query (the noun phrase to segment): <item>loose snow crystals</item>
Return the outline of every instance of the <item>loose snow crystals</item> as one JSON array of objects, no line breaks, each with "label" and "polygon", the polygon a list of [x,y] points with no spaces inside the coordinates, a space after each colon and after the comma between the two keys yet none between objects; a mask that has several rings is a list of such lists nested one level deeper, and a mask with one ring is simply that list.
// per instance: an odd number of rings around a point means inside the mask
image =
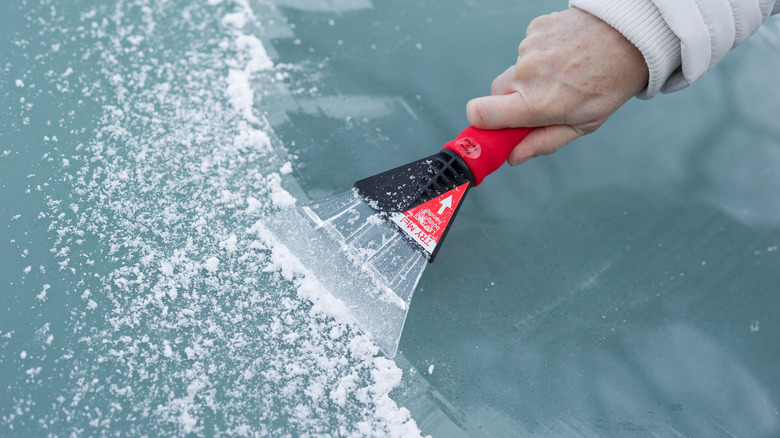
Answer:
[{"label": "loose snow crystals", "polygon": [[174,269],[172,264],[168,262],[164,261],[161,261],[160,266],[160,270],[163,276],[172,276],[174,272]]},{"label": "loose snow crystals", "polygon": [[[50,220],[53,260],[29,261],[19,266],[38,319],[53,313],[60,320],[35,336],[41,346],[15,350],[22,365],[2,379],[12,397],[0,403],[0,428],[23,436],[89,434],[112,429],[128,435],[305,436],[420,436],[412,417],[388,396],[402,374],[391,360],[376,358],[379,348],[347,322],[350,309],[326,294],[322,285],[260,225],[265,216],[295,205],[299,189],[290,175],[296,163],[274,149],[280,144],[260,114],[260,97],[286,91],[269,86],[277,74],[258,36],[249,34],[278,16],[276,8],[256,19],[247,0],[187,1],[109,0],[106,6],[82,12],[80,2],[60,2],[54,22],[46,4],[29,3],[27,23],[40,32],[30,32],[30,75],[8,75],[15,90],[29,94],[41,80],[41,90],[70,84],[81,107],[68,100],[54,102],[85,114],[59,121],[61,128],[84,137],[83,144],[58,142],[52,180],[64,183],[37,187],[49,200],[38,220]],[[60,74],[34,71],[49,60],[36,58],[35,49],[57,43],[64,58],[82,62]],[[57,378],[48,395],[35,390],[50,375]],[[68,269],[58,283],[57,259]],[[268,2],[251,2],[260,16]],[[54,133],[41,132],[49,142],[58,141]],[[46,349],[61,340],[62,348]]]},{"label": "loose snow crystals", "polygon": [[238,12],[232,13],[227,14],[221,19],[221,23],[225,26],[231,26],[240,29],[244,27],[246,23],[246,14],[243,12]]},{"label": "loose snow crystals", "polygon": [[247,198],[247,207],[245,211],[246,214],[252,214],[257,212],[260,211],[264,204],[259,200],[251,196]]},{"label": "loose snow crystals", "polygon": [[374,361],[376,368],[371,372],[374,382],[373,391],[377,394],[387,394],[401,382],[402,374],[402,370],[391,360],[384,357],[376,357]]},{"label": "loose snow crystals", "polygon": [[219,245],[220,248],[225,250],[229,253],[234,253],[237,248],[237,236],[233,233],[225,240],[220,242]]},{"label": "loose snow crystals", "polygon": [[240,125],[240,131],[236,136],[233,143],[234,147],[239,151],[244,152],[253,151],[257,151],[264,154],[270,152],[271,148],[271,144],[270,137],[265,132],[249,127],[243,120]]},{"label": "loose snow crystals", "polygon": [[267,54],[260,40],[255,35],[246,35],[242,34],[237,37],[235,42],[237,48],[246,61],[244,71],[249,74],[269,69],[273,67],[273,63]]},{"label": "loose snow crystals", "polygon": [[41,301],[46,301],[47,297],[47,294],[48,290],[52,287],[48,284],[44,284],[40,293],[38,294],[37,294],[36,298]]},{"label": "loose snow crystals", "polygon": [[232,68],[229,72],[227,80],[228,85],[226,94],[232,106],[248,121],[254,123],[259,123],[259,119],[252,112],[254,101],[254,93],[249,83],[250,75],[273,68],[273,64],[262,43],[256,36],[244,34],[240,31],[245,25],[247,20],[254,18],[249,7],[245,6],[237,12],[226,14],[222,20],[222,24],[231,27],[235,36],[233,43],[238,55],[238,60],[232,60],[228,61]]},{"label": "loose snow crystals", "polygon": [[214,273],[218,270],[219,265],[220,261],[217,257],[211,257],[206,260],[204,264],[204,268],[209,272],[213,274]]},{"label": "loose snow crystals", "polygon": [[294,207],[296,203],[296,199],[281,186],[281,176],[275,173],[270,175],[266,180],[267,186],[270,190],[270,197],[274,205],[280,208],[287,208]]},{"label": "loose snow crystals", "polygon": [[237,113],[238,113],[248,121],[255,123],[259,123],[259,119],[256,118],[252,112],[254,101],[254,93],[250,87],[248,74],[241,70],[233,69],[228,72],[227,83],[226,96]]}]

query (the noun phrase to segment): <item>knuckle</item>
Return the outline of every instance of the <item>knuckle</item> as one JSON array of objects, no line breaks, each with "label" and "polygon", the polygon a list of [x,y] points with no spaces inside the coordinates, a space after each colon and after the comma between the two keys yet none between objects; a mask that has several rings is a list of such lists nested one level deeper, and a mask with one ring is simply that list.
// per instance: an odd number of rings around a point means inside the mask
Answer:
[{"label": "knuckle", "polygon": [[528,54],[538,49],[543,43],[544,39],[541,35],[537,34],[530,34],[524,38],[521,42],[518,47],[518,56],[522,58]]},{"label": "knuckle", "polygon": [[541,29],[545,28],[550,16],[548,15],[543,15],[533,19],[528,25],[526,34],[529,35],[535,33]]},{"label": "knuckle", "polygon": [[529,79],[551,72],[551,68],[554,66],[555,60],[549,52],[536,48],[531,48],[523,52],[518,59],[516,66],[515,76],[518,80],[521,77]]},{"label": "knuckle", "polygon": [[500,94],[500,82],[497,78],[492,81],[491,86],[491,95],[495,95]]}]

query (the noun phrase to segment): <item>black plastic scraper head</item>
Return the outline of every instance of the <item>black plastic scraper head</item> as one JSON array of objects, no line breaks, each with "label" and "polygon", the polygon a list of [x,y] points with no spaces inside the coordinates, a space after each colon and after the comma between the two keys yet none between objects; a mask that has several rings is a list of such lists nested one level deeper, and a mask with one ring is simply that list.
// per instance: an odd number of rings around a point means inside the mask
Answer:
[{"label": "black plastic scraper head", "polygon": [[437,154],[358,181],[354,184],[360,196],[376,211],[397,227],[399,231],[409,242],[420,250],[429,261],[433,261],[467,192],[474,182],[471,172],[460,157],[447,148]]}]

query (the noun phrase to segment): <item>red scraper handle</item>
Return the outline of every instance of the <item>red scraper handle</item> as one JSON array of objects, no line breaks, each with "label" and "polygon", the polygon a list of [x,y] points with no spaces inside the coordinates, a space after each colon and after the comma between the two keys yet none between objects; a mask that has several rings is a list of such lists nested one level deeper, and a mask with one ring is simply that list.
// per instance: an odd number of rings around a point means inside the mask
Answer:
[{"label": "red scraper handle", "polygon": [[456,139],[445,144],[444,148],[451,150],[459,155],[469,167],[475,179],[475,186],[479,185],[485,177],[502,166],[512,150],[534,128],[513,128],[494,130],[484,130],[470,126],[462,131]]}]

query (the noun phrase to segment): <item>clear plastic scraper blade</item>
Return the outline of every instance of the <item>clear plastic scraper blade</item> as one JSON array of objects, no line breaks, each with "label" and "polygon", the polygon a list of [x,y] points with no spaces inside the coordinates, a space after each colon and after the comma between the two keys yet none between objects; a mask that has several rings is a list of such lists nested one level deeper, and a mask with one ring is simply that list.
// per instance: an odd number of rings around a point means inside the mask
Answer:
[{"label": "clear plastic scraper blade", "polygon": [[282,211],[265,220],[266,225],[276,236],[317,278],[331,294],[346,305],[359,328],[373,339],[386,355],[392,359],[396,354],[413,293],[427,263],[426,258],[403,237],[400,232],[373,211],[353,190],[321,201],[312,202],[309,206]]}]

